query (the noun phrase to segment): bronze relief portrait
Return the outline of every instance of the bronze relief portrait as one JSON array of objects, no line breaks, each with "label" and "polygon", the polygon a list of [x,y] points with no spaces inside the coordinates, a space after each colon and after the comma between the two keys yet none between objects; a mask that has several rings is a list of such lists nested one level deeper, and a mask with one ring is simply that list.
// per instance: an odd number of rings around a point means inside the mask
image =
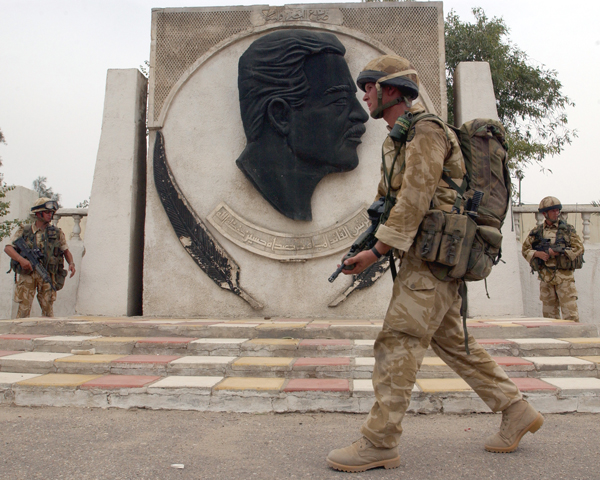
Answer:
[{"label": "bronze relief portrait", "polygon": [[290,219],[306,221],[312,220],[311,199],[316,186],[327,174],[352,171],[359,163],[357,148],[365,131],[365,123],[369,117],[356,98],[356,87],[344,58],[345,48],[334,34],[299,29],[278,31],[266,35],[253,42],[240,58],[238,65],[238,85],[241,116],[247,144],[235,163],[262,196],[278,211]]}]

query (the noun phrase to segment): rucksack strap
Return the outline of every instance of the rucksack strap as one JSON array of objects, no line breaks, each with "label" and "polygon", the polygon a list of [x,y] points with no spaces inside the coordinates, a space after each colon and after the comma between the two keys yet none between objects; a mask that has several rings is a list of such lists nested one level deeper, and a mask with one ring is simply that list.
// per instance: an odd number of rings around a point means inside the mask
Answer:
[{"label": "rucksack strap", "polygon": [[466,318],[467,320],[468,302],[468,295],[466,282],[463,279],[459,284],[458,292],[462,300],[460,311],[462,318],[463,327],[465,342],[465,348],[467,355],[470,355],[470,352],[468,344],[468,336]]}]

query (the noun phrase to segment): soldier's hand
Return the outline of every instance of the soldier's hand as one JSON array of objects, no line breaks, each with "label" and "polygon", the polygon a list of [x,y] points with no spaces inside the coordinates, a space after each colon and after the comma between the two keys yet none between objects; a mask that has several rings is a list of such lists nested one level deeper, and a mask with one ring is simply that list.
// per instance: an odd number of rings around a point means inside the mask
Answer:
[{"label": "soldier's hand", "polygon": [[536,251],[534,255],[534,259],[535,257],[539,258],[545,262],[550,258],[550,255],[548,253],[541,251]]},{"label": "soldier's hand", "polygon": [[559,254],[559,253],[554,251],[554,250],[551,249],[553,248],[549,248],[549,255],[553,257],[558,256]]},{"label": "soldier's hand", "polygon": [[354,265],[354,268],[351,270],[342,270],[342,274],[343,273],[347,275],[354,274],[356,275],[359,274],[378,260],[374,253],[369,250],[360,252],[355,256],[348,259],[343,263],[346,265]]},{"label": "soldier's hand", "polygon": [[70,263],[72,264],[69,264],[69,268],[70,274],[69,278],[72,278],[76,272],[75,266],[74,263]]},{"label": "soldier's hand", "polygon": [[23,259],[23,260],[19,262],[22,269],[24,273],[31,272],[33,269],[30,262],[26,259]]}]

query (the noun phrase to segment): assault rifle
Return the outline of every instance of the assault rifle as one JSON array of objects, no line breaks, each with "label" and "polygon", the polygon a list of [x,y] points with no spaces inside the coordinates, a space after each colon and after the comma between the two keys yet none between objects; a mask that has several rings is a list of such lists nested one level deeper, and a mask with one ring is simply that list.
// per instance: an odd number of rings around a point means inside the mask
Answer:
[{"label": "assault rifle", "polygon": [[349,251],[343,258],[341,264],[332,275],[328,279],[329,282],[333,283],[343,270],[349,271],[353,270],[355,265],[345,265],[344,263],[346,260],[355,256],[362,251],[371,250],[377,242],[375,235],[380,219],[384,212],[385,206],[385,201],[384,197],[382,197],[372,204],[367,211],[367,212],[372,223],[357,239],[351,246]]},{"label": "assault rifle", "polygon": [[565,245],[551,243],[551,240],[545,238],[540,240],[540,242],[533,248],[537,251],[542,251],[548,254],[550,248],[557,253],[565,253]]},{"label": "assault rifle", "polygon": [[29,261],[33,270],[35,270],[45,282],[50,284],[52,290],[56,291],[49,274],[42,264],[43,255],[38,248],[29,248],[23,238],[21,236],[13,243],[18,249],[21,256]]}]

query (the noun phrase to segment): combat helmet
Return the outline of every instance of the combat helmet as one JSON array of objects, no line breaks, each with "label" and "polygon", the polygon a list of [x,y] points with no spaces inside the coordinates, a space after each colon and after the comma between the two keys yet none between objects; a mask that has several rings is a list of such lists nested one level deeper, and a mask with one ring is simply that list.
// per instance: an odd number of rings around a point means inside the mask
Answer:
[{"label": "combat helmet", "polygon": [[41,197],[36,201],[31,209],[31,215],[34,216],[39,213],[46,211],[50,211],[55,212],[59,209],[58,202],[46,197]]},{"label": "combat helmet", "polygon": [[541,213],[557,208],[562,211],[562,205],[559,199],[555,197],[551,196],[547,196],[541,200],[538,210]]},{"label": "combat helmet", "polygon": [[[360,89],[364,91],[366,83],[374,83],[377,90],[378,105],[371,115],[375,119],[382,117],[384,110],[393,106],[403,101],[410,107],[412,101],[418,97],[419,93],[419,82],[417,72],[408,60],[396,55],[383,55],[369,62],[359,74],[357,80],[357,84]],[[382,99],[383,92],[381,88],[382,85],[395,87],[400,90],[403,96],[390,102],[383,104]]]}]

